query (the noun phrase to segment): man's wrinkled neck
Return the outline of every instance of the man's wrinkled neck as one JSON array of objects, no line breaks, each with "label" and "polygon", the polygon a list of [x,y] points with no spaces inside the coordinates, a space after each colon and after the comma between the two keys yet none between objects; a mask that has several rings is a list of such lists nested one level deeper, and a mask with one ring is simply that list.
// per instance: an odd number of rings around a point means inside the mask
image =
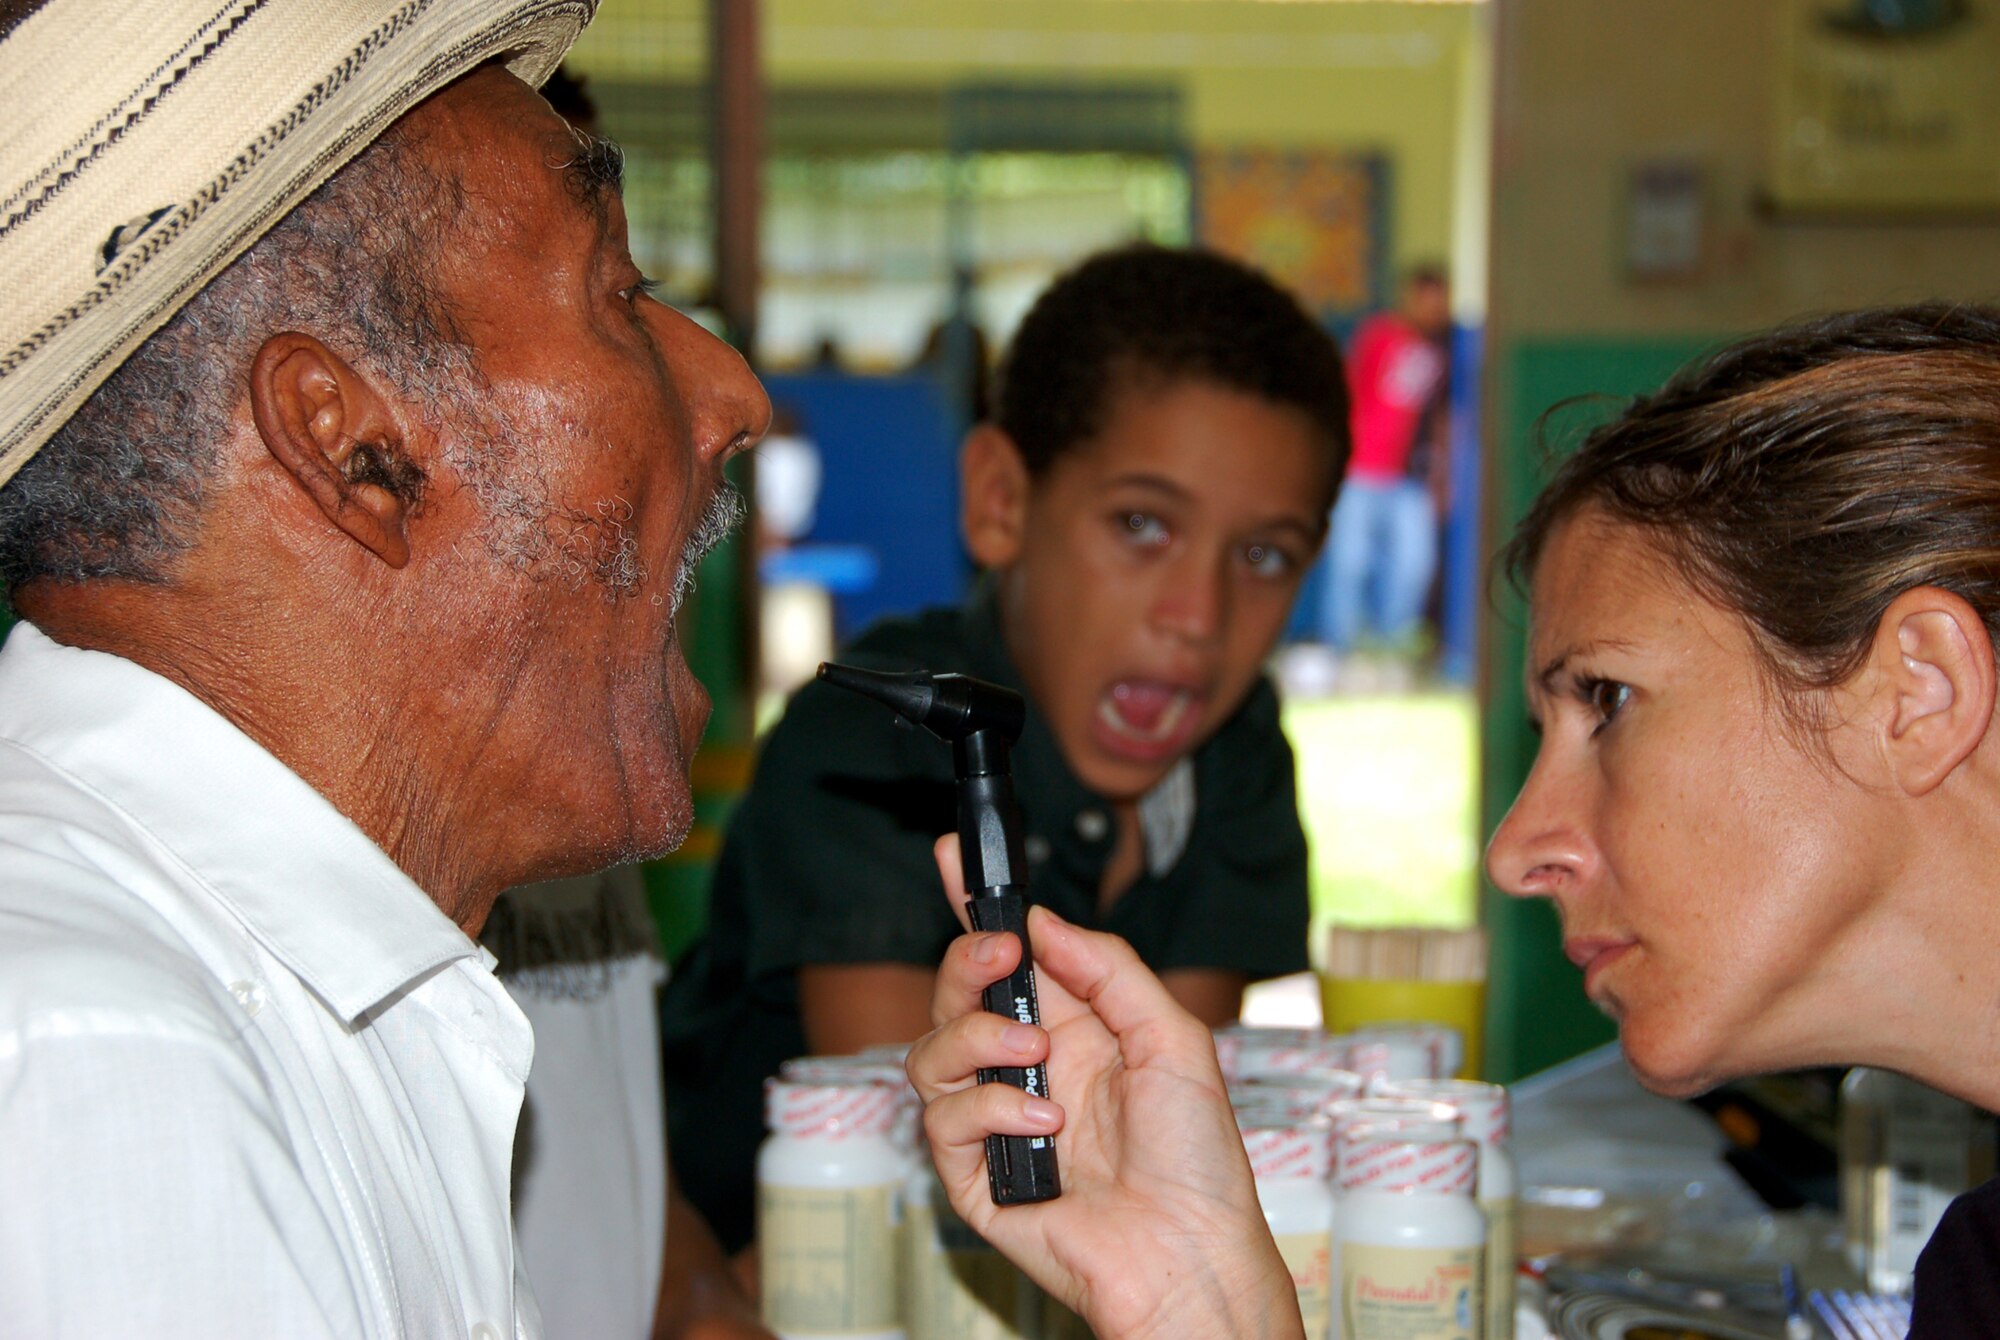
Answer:
[{"label": "man's wrinkled neck", "polygon": [[324,797],[392,859],[468,936],[478,935],[500,890],[517,881],[487,865],[497,847],[481,840],[462,748],[453,748],[435,714],[423,710],[413,684],[397,681],[422,659],[385,653],[363,622],[328,610],[275,609],[270,602],[230,602],[220,609],[174,585],[111,581],[59,583],[42,581],[14,593],[16,611],[57,643],[119,656],[178,685],[264,749]]}]

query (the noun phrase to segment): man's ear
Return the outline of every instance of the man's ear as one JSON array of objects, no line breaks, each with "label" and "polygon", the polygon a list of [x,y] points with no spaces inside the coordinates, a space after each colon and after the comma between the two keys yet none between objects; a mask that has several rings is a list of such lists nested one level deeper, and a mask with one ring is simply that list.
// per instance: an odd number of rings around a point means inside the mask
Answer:
[{"label": "man's ear", "polygon": [[421,500],[426,475],[408,454],[404,425],[394,408],[367,378],[319,340],[303,333],[287,332],[270,337],[256,353],[250,372],[250,403],[255,426],[272,457],[333,525],[394,569],[405,566],[410,553],[406,524]]},{"label": "man's ear", "polygon": [[971,428],[960,450],[961,528],[970,556],[982,569],[1004,568],[1017,560],[1022,547],[1032,480],[1023,458],[1010,436],[996,425],[985,421]]},{"label": "man's ear", "polygon": [[1878,739],[1893,780],[1904,793],[1915,796],[1930,792],[1979,746],[1991,727],[1996,703],[1995,652],[1984,621],[1963,598],[1939,588],[1927,586],[1909,589],[1892,602],[1879,621],[1870,655]]}]

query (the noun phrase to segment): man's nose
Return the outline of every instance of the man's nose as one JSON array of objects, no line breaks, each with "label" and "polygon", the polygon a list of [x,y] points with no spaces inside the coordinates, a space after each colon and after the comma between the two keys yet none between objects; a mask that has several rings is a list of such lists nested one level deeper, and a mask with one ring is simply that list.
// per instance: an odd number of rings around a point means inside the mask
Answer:
[{"label": "man's nose", "polygon": [[690,370],[689,398],[696,407],[695,444],[699,457],[715,466],[760,440],[769,427],[773,409],[767,393],[741,354],[724,341],[689,320]]}]

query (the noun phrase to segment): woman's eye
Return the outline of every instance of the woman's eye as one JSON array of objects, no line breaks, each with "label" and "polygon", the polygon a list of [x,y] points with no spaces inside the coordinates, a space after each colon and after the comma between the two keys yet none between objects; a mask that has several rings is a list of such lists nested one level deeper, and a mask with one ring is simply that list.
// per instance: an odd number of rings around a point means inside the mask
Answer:
[{"label": "woman's eye", "polygon": [[1588,704],[1598,721],[1597,729],[1601,729],[1615,718],[1629,700],[1631,693],[1630,687],[1620,682],[1602,679],[1589,680],[1583,687]]},{"label": "woman's eye", "polygon": [[1244,548],[1243,557],[1246,563],[1257,576],[1275,579],[1287,576],[1297,567],[1295,561],[1289,553],[1272,545],[1253,543]]},{"label": "woman's eye", "polygon": [[1135,512],[1123,515],[1121,522],[1124,533],[1129,542],[1141,546],[1162,546],[1168,543],[1171,537],[1164,522],[1157,517],[1148,514]]}]

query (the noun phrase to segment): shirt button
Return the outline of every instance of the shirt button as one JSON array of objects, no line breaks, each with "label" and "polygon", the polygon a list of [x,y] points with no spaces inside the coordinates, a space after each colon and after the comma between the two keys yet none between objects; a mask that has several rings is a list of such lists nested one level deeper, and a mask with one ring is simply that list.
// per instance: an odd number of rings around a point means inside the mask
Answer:
[{"label": "shirt button", "polygon": [[470,1334],[472,1340],[500,1340],[498,1332],[489,1323],[481,1322],[472,1327]]},{"label": "shirt button", "polygon": [[1033,865],[1043,864],[1050,858],[1051,850],[1048,840],[1040,836],[1031,834],[1024,839],[1024,853],[1028,862]]},{"label": "shirt button", "polygon": [[267,1000],[264,986],[260,982],[245,980],[239,980],[229,984],[227,989],[240,1006],[253,1018],[260,1013]]},{"label": "shirt button", "polygon": [[1089,842],[1102,841],[1109,831],[1109,824],[1105,815],[1099,810],[1084,810],[1078,814],[1075,823],[1076,831],[1081,838]]}]

